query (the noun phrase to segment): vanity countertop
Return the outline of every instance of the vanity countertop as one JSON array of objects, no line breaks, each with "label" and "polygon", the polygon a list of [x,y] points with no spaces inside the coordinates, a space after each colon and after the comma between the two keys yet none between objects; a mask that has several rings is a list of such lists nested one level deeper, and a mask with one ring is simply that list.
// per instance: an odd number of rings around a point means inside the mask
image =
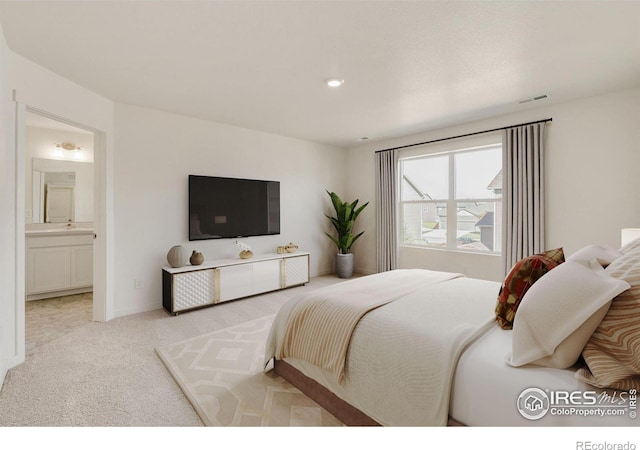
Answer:
[{"label": "vanity countertop", "polygon": [[71,228],[58,228],[48,229],[26,230],[25,235],[26,237],[47,236],[59,236],[80,235],[93,234],[94,230],[92,228],[75,227]]}]

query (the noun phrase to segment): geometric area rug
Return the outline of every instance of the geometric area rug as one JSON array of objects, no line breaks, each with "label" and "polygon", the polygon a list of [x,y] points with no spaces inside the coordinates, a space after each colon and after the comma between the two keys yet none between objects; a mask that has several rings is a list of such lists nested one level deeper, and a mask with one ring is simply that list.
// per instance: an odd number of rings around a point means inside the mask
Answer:
[{"label": "geometric area rug", "polygon": [[210,426],[344,426],[340,421],[271,370],[266,373],[263,366],[265,345],[274,315],[157,348],[156,352],[191,403],[205,425]]}]

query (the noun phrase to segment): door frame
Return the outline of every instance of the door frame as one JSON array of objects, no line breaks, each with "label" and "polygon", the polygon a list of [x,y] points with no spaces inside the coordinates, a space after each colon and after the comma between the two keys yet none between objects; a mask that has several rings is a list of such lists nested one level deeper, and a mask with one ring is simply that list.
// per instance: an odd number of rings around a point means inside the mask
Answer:
[{"label": "door frame", "polygon": [[16,317],[16,327],[18,356],[20,360],[24,360],[25,350],[25,301],[26,297],[25,258],[25,209],[24,186],[26,181],[25,170],[26,111],[72,126],[88,131],[93,134],[94,148],[94,213],[93,222],[94,226],[93,285],[93,321],[106,321],[112,318],[113,304],[113,295],[107,284],[108,259],[107,245],[109,234],[107,204],[107,165],[106,132],[46,111],[16,101],[16,131],[15,150],[16,172],[15,176],[16,184],[15,208],[16,212]]}]

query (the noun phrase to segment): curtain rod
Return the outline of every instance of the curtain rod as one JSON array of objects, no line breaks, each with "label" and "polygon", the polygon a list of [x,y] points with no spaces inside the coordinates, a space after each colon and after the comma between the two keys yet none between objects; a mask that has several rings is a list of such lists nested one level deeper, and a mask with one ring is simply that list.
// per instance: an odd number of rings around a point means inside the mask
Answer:
[{"label": "curtain rod", "polygon": [[465,137],[497,131],[506,130],[511,128],[535,124],[539,123],[550,122],[552,121],[552,117],[547,119],[541,120],[514,125],[502,127],[481,131],[464,134],[461,135],[443,138],[412,144],[405,145],[397,147],[389,148],[381,150],[377,150],[375,153],[401,149],[433,143]]}]

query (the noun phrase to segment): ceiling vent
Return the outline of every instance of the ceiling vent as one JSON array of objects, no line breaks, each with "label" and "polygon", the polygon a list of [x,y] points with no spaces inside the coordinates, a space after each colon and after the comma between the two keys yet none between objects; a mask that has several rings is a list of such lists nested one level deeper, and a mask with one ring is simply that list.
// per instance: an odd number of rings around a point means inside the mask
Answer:
[{"label": "ceiling vent", "polygon": [[521,100],[518,101],[519,104],[522,104],[530,102],[544,99],[548,97],[548,95],[544,94],[545,95],[536,96],[534,97]]}]

